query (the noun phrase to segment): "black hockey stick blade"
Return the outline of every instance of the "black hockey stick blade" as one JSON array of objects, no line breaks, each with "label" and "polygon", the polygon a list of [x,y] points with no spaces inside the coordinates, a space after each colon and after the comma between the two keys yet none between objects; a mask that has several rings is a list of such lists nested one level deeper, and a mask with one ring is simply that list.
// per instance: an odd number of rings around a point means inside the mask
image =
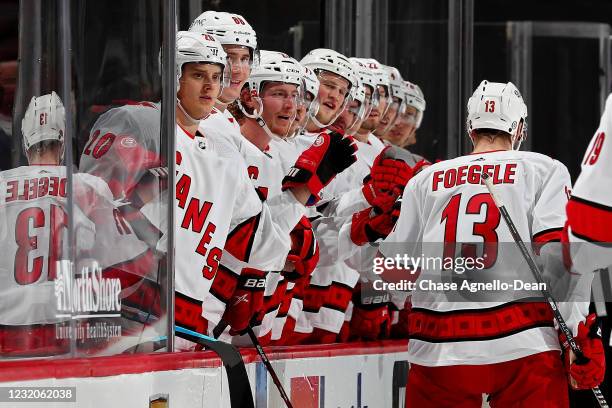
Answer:
[{"label": "black hockey stick blade", "polygon": [[216,353],[222,361],[226,371],[228,382],[231,406],[233,408],[254,408],[254,403],[249,380],[244,362],[241,355],[236,348],[232,345],[184,328],[176,325],[175,332],[177,336],[198,344],[202,345]]}]

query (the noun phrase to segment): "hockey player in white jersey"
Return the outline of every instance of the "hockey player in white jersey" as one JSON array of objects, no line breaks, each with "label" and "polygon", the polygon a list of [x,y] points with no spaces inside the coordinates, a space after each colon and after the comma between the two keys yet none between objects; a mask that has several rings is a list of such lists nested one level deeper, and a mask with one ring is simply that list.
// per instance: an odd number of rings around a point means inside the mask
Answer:
[{"label": "hockey player in white jersey", "polygon": [[383,65],[382,67],[386,72],[388,76],[390,87],[390,94],[389,105],[384,116],[381,119],[373,133],[382,140],[397,120],[405,111],[406,104],[405,101],[406,97],[404,81],[398,69],[394,67]]},{"label": "hockey player in white jersey", "polygon": [[[260,65],[254,67],[237,103],[241,109],[236,115],[241,124],[241,131],[244,137],[239,146],[253,184],[257,190],[262,201],[272,199],[284,194],[281,189],[284,175],[282,151],[278,148],[279,144],[288,144],[285,140],[289,135],[297,118],[297,109],[300,104],[304,107],[303,67],[294,59],[280,52],[268,51],[260,51]],[[266,280],[263,307],[252,323],[255,334],[259,337],[262,344],[267,344],[272,340],[280,338],[288,306],[279,315],[281,303],[288,304],[291,300],[289,296],[296,282],[301,279],[307,279],[318,259],[318,252],[313,233],[307,218],[303,217],[291,234],[291,248],[285,270],[261,271]],[[235,344],[250,344],[250,339],[246,338],[232,338]],[[276,337],[272,331],[274,324],[277,328]]]},{"label": "hockey player in white jersey", "polygon": [[[481,242],[483,272],[489,277],[507,278],[515,269],[517,253],[507,226],[500,219],[500,214],[480,178],[482,171],[490,174],[522,238],[538,244],[542,261],[559,261],[550,242],[559,240],[565,220],[564,210],[570,185],[569,173],[563,164],[544,155],[516,150],[523,139],[527,109],[515,85],[482,81],[468,102],[467,128],[475,149],[472,154],[432,165],[410,180],[404,193],[399,220],[393,232],[381,246],[381,252],[386,256],[456,257],[456,243]],[[412,363],[407,388],[407,402],[409,407],[481,406],[484,393],[488,395],[491,406],[568,406],[567,384],[563,364],[559,356],[560,348],[551,310],[546,302],[522,302],[523,292],[516,292],[515,301],[501,300],[501,293],[486,299],[486,292],[474,299],[453,297],[458,291],[422,290],[419,281],[461,277],[460,270],[451,267],[447,270],[421,268],[416,290],[412,294],[412,312],[409,319],[410,346],[408,359]],[[575,305],[577,310],[565,318],[574,332],[586,314],[587,303]],[[473,245],[459,244],[460,257],[474,257]]]},{"label": "hockey player in white jersey", "polygon": [[[612,251],[608,245],[612,240],[611,230],[612,224],[612,202],[609,191],[604,186],[611,185],[610,161],[612,157],[609,136],[612,132],[612,95],[609,95],[599,125],[586,150],[581,166],[581,172],[575,184],[566,208],[567,220],[564,239],[569,239],[572,268],[582,273],[599,270],[599,274],[608,274],[612,263]],[[578,334],[582,349],[588,348],[592,363],[587,365],[572,365],[569,370],[579,388],[592,388],[603,380],[606,370],[604,348],[600,341],[588,339],[592,333],[587,325]],[[601,281],[605,280],[606,276],[601,276]]]},{"label": "hockey player in white jersey", "polygon": [[374,104],[370,113],[366,120],[364,120],[360,128],[355,132],[354,137],[364,143],[368,143],[378,154],[384,149],[384,145],[380,139],[373,134],[386,114],[391,104],[391,90],[388,72],[379,62],[371,58],[351,58],[351,61],[361,70],[367,68],[373,77],[376,86],[375,93],[378,100],[378,104]]},{"label": "hockey player in white jersey", "polygon": [[596,243],[607,243],[612,242],[612,237],[610,233],[612,200],[608,191],[604,186],[610,185],[610,178],[609,163],[612,156],[609,139],[612,129],[612,95],[609,95],[606,101],[605,108],[598,127],[587,148],[581,166],[581,173],[576,182],[567,209],[569,238],[571,242],[575,242],[579,245],[572,245],[572,261],[575,268],[581,271],[590,271],[607,267],[612,264],[612,251]]},{"label": "hockey player in white jersey", "polygon": [[[0,173],[1,192],[0,211],[3,216],[0,225],[0,234],[7,244],[0,271],[2,282],[2,304],[0,318],[3,329],[1,352],[10,355],[49,355],[67,353],[70,339],[57,337],[62,325],[66,325],[65,309],[58,309],[60,304],[56,284],[67,271],[60,268],[60,261],[71,260],[69,250],[66,167],[62,165],[64,150],[65,118],[63,105],[56,92],[32,98],[22,122],[23,146],[29,165],[20,167]],[[104,181],[91,175],[78,173],[73,176],[73,227],[75,238],[76,271],[80,272],[82,266],[90,266],[93,258],[103,269],[115,260],[102,250],[116,250],[116,257],[126,254],[120,247],[128,245],[145,253],[146,246],[132,235],[132,231],[114,206],[111,192]]]}]

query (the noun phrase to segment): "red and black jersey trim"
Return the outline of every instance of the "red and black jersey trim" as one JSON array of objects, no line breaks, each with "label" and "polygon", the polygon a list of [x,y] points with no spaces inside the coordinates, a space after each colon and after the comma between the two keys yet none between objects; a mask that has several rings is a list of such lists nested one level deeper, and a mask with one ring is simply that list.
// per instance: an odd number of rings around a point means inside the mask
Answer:
[{"label": "red and black jersey trim", "polygon": [[179,292],[175,292],[175,323],[177,325],[202,334],[207,334],[208,323],[207,320],[202,317],[203,306],[203,302],[183,294]]},{"label": "red and black jersey trim", "polygon": [[227,304],[230,300],[238,284],[240,275],[236,274],[226,267],[220,264],[217,271],[210,288],[210,293],[223,303]]},{"label": "red and black jersey trim", "polygon": [[563,227],[558,228],[552,228],[541,231],[533,235],[532,240],[534,243],[543,244],[550,242],[561,242]]},{"label": "red and black jersey trim", "polygon": [[244,262],[248,262],[249,260],[256,233],[259,225],[261,213],[259,213],[236,226],[228,235],[225,246],[225,249],[237,259]]},{"label": "red and black jersey trim", "polygon": [[353,289],[351,286],[338,282],[332,282],[325,300],[322,307],[324,307],[341,312],[346,312],[349,303],[352,298]]},{"label": "red and black jersey trim", "polygon": [[561,242],[563,234],[563,228],[552,228],[543,230],[533,235],[532,240],[532,246],[537,256],[540,254],[540,249],[546,244],[552,242]]},{"label": "red and black jersey trim", "polygon": [[572,196],[569,201],[566,208],[567,215],[572,234],[586,241],[595,242],[612,242],[612,207],[607,206],[578,197]]},{"label": "red and black jersey trim", "polygon": [[547,327],[554,328],[553,315],[549,305],[544,302],[513,302],[490,308],[482,309],[456,310],[445,312],[434,311],[420,308],[412,308],[408,322],[409,338],[432,343],[445,343],[469,341],[481,341],[499,339],[531,329],[541,327]]},{"label": "red and black jersey trim", "polygon": [[[326,299],[327,293],[331,286],[322,286],[310,284],[305,287],[301,298],[303,302],[303,311],[311,313],[317,313],[320,309]],[[296,296],[297,300],[301,297]]]}]

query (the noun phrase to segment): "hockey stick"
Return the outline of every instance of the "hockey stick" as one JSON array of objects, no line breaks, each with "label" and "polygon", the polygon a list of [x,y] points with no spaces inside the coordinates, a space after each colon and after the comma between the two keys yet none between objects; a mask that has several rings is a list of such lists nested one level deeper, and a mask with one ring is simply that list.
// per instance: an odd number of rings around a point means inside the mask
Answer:
[{"label": "hockey stick", "polygon": [[[287,407],[289,408],[293,408],[292,404],[283,387],[276,373],[255,334],[250,326],[247,326],[247,333],[251,340],[259,356],[271,377]],[[218,338],[229,324],[225,320],[221,320],[213,330],[213,334],[215,338]]]},{"label": "hockey stick", "polygon": [[[500,212],[506,223],[514,240],[528,264],[533,275],[540,287],[546,288],[541,272],[533,257],[526,247],[518,231],[500,197],[495,191],[489,174],[483,172],[482,177],[489,192],[496,206]],[[566,322],[559,311],[557,303],[548,290],[542,289],[541,292],[552,310],[555,319],[566,338],[571,349],[575,355],[577,364],[583,364],[589,361],[583,354]],[[605,408],[609,407],[599,387],[597,386],[591,389],[600,407]]]},{"label": "hockey stick", "polygon": [[247,332],[260,357],[278,390],[287,407],[288,408],[293,408],[292,404],[283,387],[278,377],[269,360],[262,347],[253,330],[250,326],[247,326]]},{"label": "hockey stick", "polygon": [[231,407],[242,408],[254,408],[254,403],[249,380],[244,362],[241,355],[235,347],[229,344],[187,329],[179,326],[175,326],[175,334],[180,337],[195,343],[202,345],[216,353],[221,359],[225,368],[228,380]]}]

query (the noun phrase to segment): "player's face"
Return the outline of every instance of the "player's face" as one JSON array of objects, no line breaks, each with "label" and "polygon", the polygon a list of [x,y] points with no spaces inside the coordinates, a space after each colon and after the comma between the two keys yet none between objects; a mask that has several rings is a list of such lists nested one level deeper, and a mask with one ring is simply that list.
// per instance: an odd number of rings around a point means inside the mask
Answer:
[{"label": "player's face", "polygon": [[338,117],[334,123],[334,126],[346,131],[348,127],[354,124],[357,118],[357,114],[361,103],[355,100],[352,100]]},{"label": "player's face", "polygon": [[401,101],[397,98],[393,97],[393,101],[387,110],[387,111],[383,117],[380,121],[374,132],[377,136],[381,137],[385,135],[385,134],[394,123],[396,121]]},{"label": "player's face", "polygon": [[223,89],[220,99],[223,103],[231,103],[239,97],[242,88],[246,82],[250,74],[250,64],[251,54],[249,48],[243,46],[233,45],[222,45],[227,55],[227,59],[231,65],[231,79],[230,86]]},{"label": "player's face", "polygon": [[177,96],[182,106],[192,118],[201,118],[207,115],[212,109],[221,89],[222,71],[220,65],[210,64],[188,63],[183,66],[183,72],[180,79],[180,87]]},{"label": "player's face", "polygon": [[414,106],[408,106],[405,113],[402,117],[403,121],[406,127],[403,140],[401,142],[401,146],[408,146],[412,145],[416,143],[416,126],[418,111]]},{"label": "player's face", "polygon": [[263,108],[263,112],[262,116],[268,127],[274,134],[284,138],[290,131],[291,127],[295,120],[297,108],[297,100],[299,96],[298,86],[284,83],[268,83],[265,87],[262,93]]},{"label": "player's face", "polygon": [[397,146],[402,146],[402,143],[406,136],[407,123],[400,118],[395,123],[391,129],[385,134],[384,139]]},{"label": "player's face", "polygon": [[387,88],[383,86],[379,85],[377,87],[380,99],[377,107],[373,107],[367,119],[363,123],[361,128],[369,132],[374,131],[377,127],[387,107],[388,103],[388,97]]},{"label": "player's face", "polygon": [[320,82],[319,93],[318,95],[320,103],[319,111],[316,116],[317,120],[322,123],[328,123],[336,116],[343,105],[345,98],[349,95],[350,87],[349,81],[340,76],[327,71],[321,71],[318,76]]},{"label": "player's face", "polygon": [[289,135],[295,134],[298,129],[304,127],[308,118],[308,113],[307,109],[309,105],[315,98],[313,94],[309,92],[305,92],[304,99],[305,99],[304,103],[299,103],[296,110],[296,118],[292,125]]}]

